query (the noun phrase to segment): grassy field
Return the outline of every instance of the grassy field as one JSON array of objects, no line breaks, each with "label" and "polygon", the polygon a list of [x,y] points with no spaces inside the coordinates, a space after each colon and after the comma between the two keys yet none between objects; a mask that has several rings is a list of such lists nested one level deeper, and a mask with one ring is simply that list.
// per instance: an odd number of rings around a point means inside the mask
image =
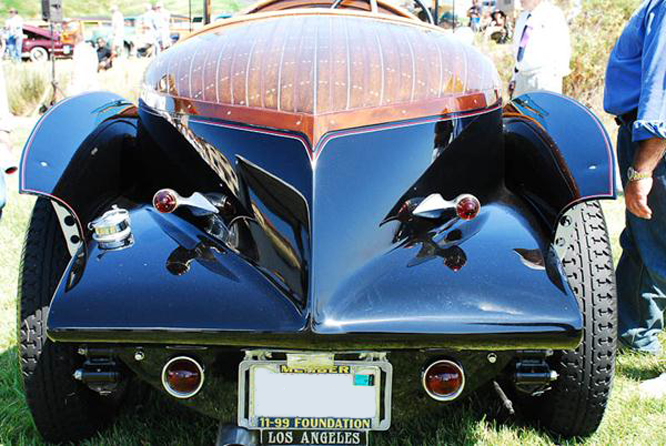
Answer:
[{"label": "grassy field", "polygon": [[[117,5],[126,17],[141,15],[145,10],[144,3],[155,4],[155,0],[138,1],[130,0],[99,0],[95,1],[81,0],[68,0],[63,2],[63,16],[68,18],[99,15],[110,17],[110,10],[112,5]],[[4,0],[0,5],[0,16],[5,17],[9,8],[16,8],[25,19],[38,19],[41,14],[41,5],[38,1],[15,0]],[[188,15],[191,6],[192,16],[202,16],[203,0],[163,0],[162,2],[167,9],[174,14]],[[253,2],[249,0],[211,0],[211,7],[214,14],[238,11]]]}]

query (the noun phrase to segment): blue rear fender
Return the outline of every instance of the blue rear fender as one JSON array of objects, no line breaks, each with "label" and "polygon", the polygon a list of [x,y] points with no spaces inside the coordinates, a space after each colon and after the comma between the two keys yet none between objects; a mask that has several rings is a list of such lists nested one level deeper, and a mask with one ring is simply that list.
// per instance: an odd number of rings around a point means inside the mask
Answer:
[{"label": "blue rear fender", "polygon": [[93,92],[65,99],[48,110],[37,123],[27,141],[22,154],[20,165],[19,192],[45,196],[63,205],[76,220],[80,236],[85,239],[85,223],[94,217],[95,206],[106,197],[118,196],[124,187],[122,183],[126,153],[132,150],[137,131],[135,106],[117,95],[107,92]]},{"label": "blue rear fender", "polygon": [[572,206],[583,201],[616,198],[615,159],[610,139],[602,123],[587,107],[570,98],[550,92],[535,92],[520,96],[505,107],[503,117],[506,151],[506,184],[513,191],[530,202],[553,232],[561,216]]}]

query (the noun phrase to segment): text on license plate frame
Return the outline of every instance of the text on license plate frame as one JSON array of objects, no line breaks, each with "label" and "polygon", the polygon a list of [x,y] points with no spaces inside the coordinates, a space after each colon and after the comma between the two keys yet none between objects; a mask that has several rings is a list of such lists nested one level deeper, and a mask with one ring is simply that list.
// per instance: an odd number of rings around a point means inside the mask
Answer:
[{"label": "text on license plate frame", "polygon": [[[348,375],[350,380],[354,379],[356,369],[367,374],[369,369],[376,369],[376,416],[372,418],[354,418],[295,416],[271,417],[255,415],[254,406],[255,397],[254,380],[253,376],[256,371],[268,368],[275,375],[292,373],[283,371],[288,368],[286,360],[271,360],[245,359],[239,367],[238,408],[238,425],[250,429],[287,429],[310,430],[349,430],[382,431],[390,429],[391,420],[392,365],[386,360],[364,361],[335,361],[334,368],[349,368],[350,373],[342,373],[338,375]],[[304,375],[327,375],[327,373],[305,372],[297,372],[292,374]],[[275,420],[289,420],[287,424],[282,423],[278,425]]]},{"label": "text on license plate frame", "polygon": [[259,437],[259,444],[268,446],[287,445],[317,445],[336,446],[340,445],[349,446],[367,446],[369,442],[369,435],[368,431],[324,431],[302,430],[261,430]]}]

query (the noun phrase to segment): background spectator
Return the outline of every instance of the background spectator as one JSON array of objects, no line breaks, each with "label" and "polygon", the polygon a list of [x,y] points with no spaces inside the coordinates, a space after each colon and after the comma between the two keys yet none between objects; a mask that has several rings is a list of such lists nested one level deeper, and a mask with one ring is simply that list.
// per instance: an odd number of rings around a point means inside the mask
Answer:
[{"label": "background spectator", "polygon": [[500,10],[495,10],[491,15],[491,21],[488,27],[486,28],[485,33],[486,38],[494,40],[497,44],[502,44],[506,43],[509,39],[509,26],[506,18],[506,14]]},{"label": "background spectator", "polygon": [[517,20],[514,36],[514,57],[515,63],[513,80],[508,88],[514,97],[531,91],[546,90],[561,93],[563,78],[570,73],[570,66],[571,50],[568,26],[563,11],[548,0],[522,0],[525,10]]},{"label": "background spectator", "polygon": [[155,26],[159,44],[160,44],[162,50],[164,50],[171,46],[170,27],[170,23],[171,15],[169,11],[163,6],[162,2],[158,2],[155,7],[155,13],[154,17],[155,21]]},{"label": "background spectator", "polygon": [[124,18],[117,5],[113,5],[111,9],[112,13],[112,51],[117,55],[123,54],[124,48],[125,27]]},{"label": "background spectator", "polygon": [[77,31],[74,38],[75,44],[73,52],[73,60],[71,81],[68,91],[69,96],[91,91],[98,90],[99,88],[97,77],[98,59],[95,49],[85,40],[81,31]]},{"label": "background spectator", "polygon": [[98,62],[98,66],[97,71],[107,70],[112,68],[113,63],[114,55],[103,38],[98,38],[97,41],[97,50],[96,48]]},{"label": "background spectator", "polygon": [[148,2],[145,6],[145,11],[141,18],[141,25],[144,33],[146,46],[150,49],[145,53],[148,55],[155,55],[159,54],[161,48],[159,42],[159,35],[157,25],[157,21],[156,12],[152,6]]},{"label": "background spectator", "polygon": [[23,31],[23,20],[15,8],[11,8],[9,11],[9,17],[6,22],[8,51],[12,60],[20,62],[22,55]]},{"label": "background spectator", "polygon": [[473,5],[468,9],[467,15],[470,19],[469,26],[472,30],[476,32],[480,31],[481,27],[481,19],[482,9],[480,5],[480,0],[473,0]]}]

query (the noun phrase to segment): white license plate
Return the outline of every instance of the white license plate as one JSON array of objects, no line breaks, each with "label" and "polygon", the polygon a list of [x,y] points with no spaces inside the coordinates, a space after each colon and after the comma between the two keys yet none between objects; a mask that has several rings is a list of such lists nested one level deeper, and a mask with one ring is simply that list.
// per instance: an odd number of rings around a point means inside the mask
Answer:
[{"label": "white license plate", "polygon": [[326,430],[353,431],[387,430],[390,425],[391,367],[387,361],[336,361],[332,364],[324,366],[296,367],[288,365],[287,361],[247,360],[241,363],[239,378],[239,425],[252,429]]}]

